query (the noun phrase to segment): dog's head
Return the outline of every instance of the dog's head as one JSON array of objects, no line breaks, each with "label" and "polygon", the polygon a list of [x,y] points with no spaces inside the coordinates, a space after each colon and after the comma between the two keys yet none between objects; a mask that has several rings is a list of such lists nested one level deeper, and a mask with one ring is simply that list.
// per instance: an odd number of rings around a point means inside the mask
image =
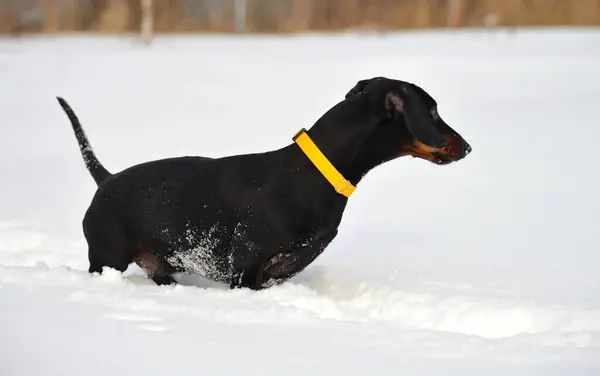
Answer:
[{"label": "dog's head", "polygon": [[377,77],[372,79],[360,80],[346,95],[346,99],[358,102],[379,119],[377,127],[363,146],[362,155],[366,154],[375,159],[371,162],[377,164],[399,157],[408,155],[426,160],[439,165],[443,165],[463,159],[472,151],[471,146],[441,118],[437,110],[437,103],[426,91],[414,84],[398,80],[394,80],[383,77]]}]

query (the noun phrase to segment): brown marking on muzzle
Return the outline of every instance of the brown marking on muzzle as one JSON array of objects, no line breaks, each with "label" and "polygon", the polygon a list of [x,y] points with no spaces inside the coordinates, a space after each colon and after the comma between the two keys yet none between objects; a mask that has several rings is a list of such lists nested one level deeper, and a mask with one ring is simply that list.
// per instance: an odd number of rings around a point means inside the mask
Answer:
[{"label": "brown marking on muzzle", "polygon": [[461,137],[456,135],[446,137],[446,142],[447,146],[442,150],[449,159],[454,160],[460,159],[463,153],[461,149],[463,146],[463,141]]},{"label": "brown marking on muzzle", "polygon": [[455,161],[459,159],[461,154],[459,150],[462,142],[460,136],[450,136],[446,138],[445,146],[441,148],[437,148],[429,146],[415,139],[408,145],[404,146],[402,151],[401,151],[395,156],[400,157],[409,155],[414,157],[418,157],[433,162],[437,161],[441,156],[451,161]]},{"label": "brown marking on muzzle", "polygon": [[397,157],[405,156],[409,155],[414,157],[418,157],[434,162],[437,158],[435,153],[441,153],[445,154],[444,150],[432,147],[425,144],[417,140],[413,140],[411,144],[404,148],[401,152],[397,154]]}]

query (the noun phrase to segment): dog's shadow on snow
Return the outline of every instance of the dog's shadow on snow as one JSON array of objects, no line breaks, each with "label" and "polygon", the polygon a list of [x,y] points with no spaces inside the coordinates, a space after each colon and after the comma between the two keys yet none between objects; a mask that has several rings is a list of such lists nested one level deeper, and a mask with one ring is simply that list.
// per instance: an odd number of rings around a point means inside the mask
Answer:
[{"label": "dog's shadow on snow", "polygon": [[[173,276],[179,285],[195,287],[206,289],[211,289],[230,290],[230,286],[228,284],[211,281],[200,276],[196,275],[181,273],[179,273]],[[315,289],[315,282],[321,280],[326,271],[326,270],[321,267],[313,267],[306,270],[280,285],[274,287],[282,287],[288,285],[300,285],[311,290]],[[270,290],[268,288],[262,291]]]},{"label": "dog's shadow on snow", "polygon": [[[271,288],[285,288],[287,286],[293,286],[300,287],[317,292],[322,291],[322,286],[328,284],[325,282],[328,273],[326,267],[316,265],[308,268],[284,283]],[[209,280],[201,276],[197,275],[182,273],[177,273],[173,275],[178,285],[190,287],[194,287],[204,289],[231,290],[229,284]],[[124,277],[129,280],[138,283],[142,283],[151,285],[154,284],[147,276],[145,272],[136,265],[132,264],[125,273]],[[269,288],[261,291],[269,291]]]},{"label": "dog's shadow on snow", "polygon": [[214,289],[229,290],[230,288],[228,284],[216,282],[209,280],[197,275],[187,274],[183,273],[179,273],[173,276],[178,283],[183,286],[188,286],[201,288],[206,289]]},{"label": "dog's shadow on snow", "polygon": [[[172,276],[176,281],[178,285],[194,287],[205,289],[214,289],[229,290],[229,285],[222,283],[211,281],[200,276],[183,273],[177,273]],[[137,284],[144,284],[157,286],[150,280],[145,271],[135,264],[132,263],[129,267],[123,274],[123,278]]]}]

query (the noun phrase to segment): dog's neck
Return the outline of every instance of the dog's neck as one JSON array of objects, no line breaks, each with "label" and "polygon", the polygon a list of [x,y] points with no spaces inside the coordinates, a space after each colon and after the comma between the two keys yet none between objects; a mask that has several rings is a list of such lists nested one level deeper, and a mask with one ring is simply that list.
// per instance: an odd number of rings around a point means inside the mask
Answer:
[{"label": "dog's neck", "polygon": [[352,103],[347,100],[335,106],[326,113],[309,129],[308,133],[316,145],[342,175],[354,185],[358,184],[371,169],[383,162],[374,159],[366,153],[362,153],[362,148],[369,137],[375,130],[380,120],[373,115],[358,103]]},{"label": "dog's neck", "polygon": [[356,156],[351,165],[348,169],[345,175],[347,179],[355,185],[361,181],[367,173],[382,164],[396,158],[399,154],[393,155],[385,155],[381,153],[375,153],[363,146]]}]

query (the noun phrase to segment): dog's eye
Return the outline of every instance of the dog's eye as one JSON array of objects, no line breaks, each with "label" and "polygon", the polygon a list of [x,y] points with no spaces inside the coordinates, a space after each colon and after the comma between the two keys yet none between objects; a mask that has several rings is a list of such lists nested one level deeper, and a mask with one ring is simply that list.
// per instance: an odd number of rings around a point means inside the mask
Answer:
[{"label": "dog's eye", "polygon": [[431,116],[432,116],[434,120],[439,120],[439,116],[438,111],[436,107],[435,107],[430,110]]}]

